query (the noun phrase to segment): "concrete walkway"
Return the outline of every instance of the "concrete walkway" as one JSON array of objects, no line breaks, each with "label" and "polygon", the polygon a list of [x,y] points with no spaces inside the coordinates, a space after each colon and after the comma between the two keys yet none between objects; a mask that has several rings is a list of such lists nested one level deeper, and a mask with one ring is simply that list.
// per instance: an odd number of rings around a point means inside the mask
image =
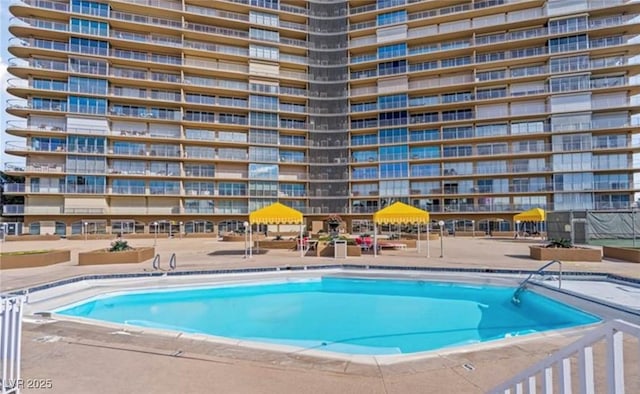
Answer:
[{"label": "concrete walkway", "polygon": [[[441,253],[439,241],[430,241],[430,257],[427,258],[427,243],[422,241],[420,255],[415,249],[399,250],[385,250],[378,258],[370,255],[337,260],[332,258],[310,257],[300,258],[298,252],[285,250],[269,250],[262,254],[254,254],[253,259],[244,259],[243,243],[222,242],[212,238],[157,239],[156,252],[161,255],[163,267],[168,268],[169,257],[176,252],[179,270],[188,270],[254,267],[266,267],[349,263],[375,265],[396,265],[426,267],[510,269],[535,270],[545,263],[528,258],[528,245],[541,244],[541,240],[517,240],[509,239],[446,237],[443,243],[443,258],[439,257]],[[46,267],[0,271],[0,290],[5,291],[63,278],[93,273],[140,272],[151,269],[151,261],[138,264],[95,266],[77,266],[77,252],[94,250],[108,247],[111,241],[105,240],[73,241],[60,240],[55,241],[21,242],[7,242],[0,244],[3,252],[39,249],[70,249],[72,258],[70,262]],[[638,264],[604,260],[600,263],[586,262],[564,262],[564,271],[607,272],[640,279],[640,268]],[[154,239],[129,240],[130,246],[154,246]]]},{"label": "concrete walkway", "polygon": [[[25,322],[23,342],[23,379],[52,379],[52,393],[376,393],[482,393],[584,334],[584,330],[567,332],[505,344],[499,348],[436,354],[430,358],[386,366],[372,366],[325,358],[315,358],[295,353],[281,353],[236,347],[180,337],[166,337],[128,330],[126,334],[112,329],[62,321],[41,321]],[[176,252],[179,270],[285,266],[344,263],[379,265],[402,265],[459,268],[464,267],[527,269],[536,269],[544,263],[528,259],[528,245],[539,241],[480,238],[449,238],[444,239],[444,257],[440,258],[440,241],[431,241],[431,258],[426,258],[426,241],[421,246],[421,256],[414,250],[384,251],[380,257],[367,256],[337,260],[326,258],[302,258],[294,251],[272,250],[248,260],[243,258],[243,243],[226,243],[211,239],[162,239],[157,241],[157,252],[161,254],[165,267],[171,253]],[[113,266],[77,266],[77,252],[108,247],[109,241],[61,241],[43,242],[9,242],[0,244],[2,251],[38,249],[71,249],[73,261],[48,267],[0,271],[0,290],[5,291],[63,278],[92,273],[140,272],[150,269],[151,262]],[[600,263],[566,262],[565,271],[605,272],[640,278],[640,265],[604,260]],[[130,240],[132,246],[152,246],[152,240]],[[631,365],[638,365],[638,351],[629,353]],[[640,392],[640,379],[631,387],[631,392]],[[23,393],[42,392],[42,390],[24,390]]]}]

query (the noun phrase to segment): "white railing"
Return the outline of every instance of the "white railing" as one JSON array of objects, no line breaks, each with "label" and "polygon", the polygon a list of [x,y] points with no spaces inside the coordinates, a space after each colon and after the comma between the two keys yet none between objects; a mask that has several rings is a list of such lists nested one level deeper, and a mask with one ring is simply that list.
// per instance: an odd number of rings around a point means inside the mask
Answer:
[{"label": "white railing", "polygon": [[[614,320],[608,322],[592,331],[580,339],[555,353],[507,381],[489,391],[493,393],[553,393],[555,388],[562,393],[571,393],[573,388],[577,386],[579,393],[596,393],[596,386],[606,388],[606,393],[617,394],[625,394],[625,372],[623,352],[623,337],[625,333],[640,340],[640,326],[619,320]],[[594,347],[604,341],[604,354],[597,354],[607,358],[601,362],[594,362]],[[593,365],[604,365],[606,373],[605,382],[596,381],[597,374]],[[637,380],[639,371],[636,364],[635,369],[627,368],[629,381]],[[635,355],[640,354],[640,346],[636,340],[635,345]],[[577,367],[577,372],[571,373],[572,360]],[[634,347],[634,341],[627,341],[630,347]],[[554,369],[557,374],[557,379],[554,383]]]},{"label": "white railing", "polygon": [[15,393],[19,393],[21,386],[20,368],[21,354],[21,342],[22,318],[24,297],[0,298],[0,368],[2,371],[2,379],[0,382],[0,393],[4,394]]}]

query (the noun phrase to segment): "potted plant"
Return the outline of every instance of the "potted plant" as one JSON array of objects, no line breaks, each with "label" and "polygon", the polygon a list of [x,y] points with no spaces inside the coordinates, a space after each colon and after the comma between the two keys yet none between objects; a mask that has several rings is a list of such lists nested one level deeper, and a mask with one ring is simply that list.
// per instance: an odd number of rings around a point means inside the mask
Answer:
[{"label": "potted plant", "polygon": [[113,242],[112,241],[110,248],[109,247],[109,252],[120,252],[130,250],[133,248],[129,246],[127,241],[125,240],[117,240]]},{"label": "potted plant", "polygon": [[546,248],[563,248],[568,249],[573,247],[571,240],[562,238],[558,238],[560,239],[550,239],[545,247]]}]

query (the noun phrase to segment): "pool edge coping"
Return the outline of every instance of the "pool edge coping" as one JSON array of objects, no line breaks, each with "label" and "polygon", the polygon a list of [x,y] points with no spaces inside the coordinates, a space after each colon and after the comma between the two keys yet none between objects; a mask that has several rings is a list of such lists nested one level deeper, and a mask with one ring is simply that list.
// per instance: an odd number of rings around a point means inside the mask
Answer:
[{"label": "pool edge coping", "polygon": [[[304,271],[334,269],[365,271],[372,270],[395,271],[437,272],[460,273],[478,273],[493,274],[522,275],[539,272],[535,270],[509,269],[431,267],[378,265],[362,264],[324,264],[322,265],[271,267],[263,267],[228,269],[195,270],[175,271],[149,271],[126,273],[96,274],[87,274],[75,276],[11,290],[0,292],[0,298],[24,295],[64,285],[90,280],[100,280],[134,278],[157,278],[169,276],[212,275],[250,273],[259,273],[289,271]],[[569,276],[573,279],[582,277],[599,278],[603,280],[616,280],[640,286],[640,278],[627,277],[622,275],[603,272],[575,271],[564,271],[562,276]],[[558,272],[549,270],[544,272]]]},{"label": "pool edge coping", "polygon": [[349,362],[366,365],[384,366],[462,354],[478,351],[495,350],[528,342],[550,338],[569,337],[594,328],[604,323],[608,320],[597,315],[599,321],[546,331],[493,339],[489,341],[453,345],[438,349],[409,353],[375,355],[363,354],[352,354],[327,350],[322,350],[316,347],[312,348],[272,342],[264,342],[257,340],[240,339],[210,334],[179,331],[166,328],[137,326],[62,314],[52,312],[48,317],[49,322],[62,321],[80,325],[90,330],[92,326],[115,330],[110,334],[125,333],[130,335],[153,336],[171,339],[186,339],[202,341],[213,344],[240,347],[246,351],[257,350],[268,351],[289,356],[296,355]]}]

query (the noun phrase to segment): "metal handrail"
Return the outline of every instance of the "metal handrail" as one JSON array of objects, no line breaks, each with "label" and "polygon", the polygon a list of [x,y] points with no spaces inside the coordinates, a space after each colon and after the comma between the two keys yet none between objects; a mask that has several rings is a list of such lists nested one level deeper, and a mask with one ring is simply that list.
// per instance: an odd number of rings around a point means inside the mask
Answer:
[{"label": "metal handrail", "polygon": [[559,281],[558,288],[561,288],[562,282],[562,262],[558,260],[552,260],[541,267],[537,270],[529,274],[529,275],[526,279],[522,281],[514,293],[512,297],[512,301],[516,304],[520,304],[520,295],[526,288],[527,283],[529,282],[534,275],[541,275],[544,271],[544,269],[552,265],[557,263],[559,266]]},{"label": "metal handrail", "polygon": [[158,254],[157,253],[152,263],[152,266],[154,270],[159,270],[160,268],[160,255]]},{"label": "metal handrail", "polygon": [[177,261],[176,259],[176,255],[177,254],[173,253],[170,259],[169,264],[170,270],[175,270],[176,268]]}]

